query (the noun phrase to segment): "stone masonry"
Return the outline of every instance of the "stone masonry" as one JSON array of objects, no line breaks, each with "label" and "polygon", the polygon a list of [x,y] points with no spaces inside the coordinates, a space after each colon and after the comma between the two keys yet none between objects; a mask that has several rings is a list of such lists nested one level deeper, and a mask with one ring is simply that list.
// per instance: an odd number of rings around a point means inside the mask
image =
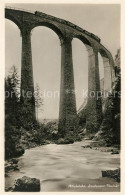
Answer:
[{"label": "stone masonry", "polygon": [[[22,92],[23,90],[26,94],[29,90],[32,94],[34,91],[33,72],[32,61],[31,38],[31,32],[35,27],[40,26],[45,26],[51,29],[56,33],[60,40],[61,46],[61,86],[60,93],[59,128],[59,133],[63,136],[69,131],[75,129],[75,118],[77,117],[76,110],[76,103],[75,94],[73,66],[72,57],[72,39],[77,38],[81,40],[86,47],[88,52],[88,67],[89,71],[88,80],[89,81],[88,92],[96,92],[100,90],[99,74],[98,59],[98,51],[104,59],[104,67],[109,68],[105,70],[105,74],[104,82],[105,88],[110,88],[115,74],[114,71],[114,62],[111,53],[99,42],[102,40],[95,35],[83,29],[72,23],[62,19],[57,18],[41,12],[29,13],[31,12],[16,10],[17,9],[5,8],[5,18],[6,18],[12,21],[17,25],[21,32],[22,40],[22,56],[21,79],[21,98],[24,102],[28,99],[23,97]],[[102,114],[102,110],[101,99],[96,97],[89,97],[88,102],[87,127],[88,131],[92,132],[97,130],[101,122]],[[35,100],[31,95],[31,102],[32,118],[35,118]],[[107,74],[108,75],[108,82],[107,79]]]}]

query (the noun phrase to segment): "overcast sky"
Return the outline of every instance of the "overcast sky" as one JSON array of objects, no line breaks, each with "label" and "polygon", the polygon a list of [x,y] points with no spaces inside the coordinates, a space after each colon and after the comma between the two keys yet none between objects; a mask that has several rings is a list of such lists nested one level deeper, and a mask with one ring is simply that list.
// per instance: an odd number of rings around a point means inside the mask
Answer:
[{"label": "overcast sky", "polygon": [[[101,38],[101,42],[112,54],[114,58],[118,48],[120,48],[120,5],[85,5],[81,4],[77,5],[69,4],[71,5],[65,4],[54,5],[48,4],[15,4],[7,5],[8,6],[30,10],[35,11],[37,10],[60,18],[65,19],[100,37]],[[59,108],[59,99],[56,95],[56,98],[46,97],[49,96],[56,91],[60,91],[60,81],[61,59],[61,49],[59,39],[57,35],[51,29],[44,27],[36,27],[32,33],[32,56],[33,62],[34,80],[35,84],[38,83],[41,89],[46,96],[44,99],[44,112],[39,114],[39,117],[46,118],[58,118]],[[87,52],[84,45],[78,39],[74,39],[72,43],[73,49],[73,61],[75,81],[75,87],[77,91],[76,97],[77,105],[77,110],[83,102],[82,91],[87,90],[88,84],[88,59]],[[7,75],[11,66],[14,65],[18,68],[19,75],[20,74],[21,62],[21,40],[20,33],[18,27],[12,22],[7,19],[5,23],[6,43],[6,73]],[[102,78],[104,74],[103,66],[101,58],[99,54],[100,70],[100,77]]]}]

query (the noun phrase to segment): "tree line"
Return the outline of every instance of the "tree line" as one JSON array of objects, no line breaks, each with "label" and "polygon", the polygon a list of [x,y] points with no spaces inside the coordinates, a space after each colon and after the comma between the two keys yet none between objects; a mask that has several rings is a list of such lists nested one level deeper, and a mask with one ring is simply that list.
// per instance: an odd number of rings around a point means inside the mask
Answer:
[{"label": "tree line", "polygon": [[18,75],[17,70],[15,66],[13,66],[10,71],[9,75],[5,78],[5,160],[14,156],[18,156],[23,153],[24,153],[24,149],[22,147],[19,143],[19,141],[21,137],[21,128],[30,129],[38,125],[37,119],[38,121],[38,115],[39,109],[42,109],[43,104],[43,100],[41,96],[40,95],[40,89],[38,85],[39,84],[36,84],[35,91],[35,100],[36,114],[36,118],[37,120],[32,121],[30,117],[31,117],[31,109],[29,105],[25,106],[23,101],[20,101],[20,80]]}]

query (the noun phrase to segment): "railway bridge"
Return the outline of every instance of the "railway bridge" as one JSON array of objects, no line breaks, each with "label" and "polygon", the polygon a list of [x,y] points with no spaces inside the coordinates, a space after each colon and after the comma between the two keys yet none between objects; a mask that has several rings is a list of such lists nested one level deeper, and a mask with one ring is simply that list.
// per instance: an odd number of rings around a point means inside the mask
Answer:
[{"label": "railway bridge", "polygon": [[[45,26],[51,29],[56,33],[60,40],[61,48],[61,77],[60,94],[59,117],[59,124],[58,129],[61,135],[65,135],[69,131],[75,129],[75,120],[77,116],[76,107],[76,102],[75,93],[73,65],[72,54],[72,42],[73,38],[77,38],[82,41],[86,48],[88,52],[88,92],[87,115],[87,129],[91,131],[90,128],[97,130],[101,122],[102,112],[101,98],[97,98],[97,95],[90,97],[91,92],[94,92],[96,95],[100,90],[100,81],[99,70],[98,53],[100,53],[103,59],[104,69],[104,90],[107,91],[111,89],[114,78],[114,64],[112,56],[110,52],[101,44],[101,40],[95,35],[89,32],[70,22],[38,11],[34,12],[30,12],[11,8],[5,8],[5,18],[6,18],[12,21],[17,25],[20,30],[22,38],[22,49],[21,70],[21,98],[23,98],[22,91],[27,92],[29,91],[34,92],[33,71],[32,59],[31,40],[31,32],[35,27],[40,26]],[[32,116],[35,120],[35,101],[36,100],[32,99]],[[66,93],[68,89],[69,93]]]}]

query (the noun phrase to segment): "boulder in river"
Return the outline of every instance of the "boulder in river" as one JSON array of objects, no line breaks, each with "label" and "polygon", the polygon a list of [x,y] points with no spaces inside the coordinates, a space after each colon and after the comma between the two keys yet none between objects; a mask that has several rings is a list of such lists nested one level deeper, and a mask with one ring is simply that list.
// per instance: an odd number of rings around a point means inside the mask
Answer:
[{"label": "boulder in river", "polygon": [[14,186],[13,185],[13,190],[11,191],[18,192],[39,192],[40,190],[40,180],[35,178],[32,178],[24,176],[21,178],[16,180]]},{"label": "boulder in river", "polygon": [[117,150],[112,150],[112,153],[110,154],[119,154],[119,151]]},{"label": "boulder in river", "polygon": [[120,168],[118,169],[112,170],[108,170],[102,171],[102,177],[107,177],[115,179],[117,182],[120,182]]},{"label": "boulder in river", "polygon": [[91,149],[93,148],[89,145],[81,146],[84,148],[91,148]]},{"label": "boulder in river", "polygon": [[75,141],[71,138],[67,138],[63,139],[65,138],[61,138],[57,140],[56,144],[73,144],[74,142]]}]

